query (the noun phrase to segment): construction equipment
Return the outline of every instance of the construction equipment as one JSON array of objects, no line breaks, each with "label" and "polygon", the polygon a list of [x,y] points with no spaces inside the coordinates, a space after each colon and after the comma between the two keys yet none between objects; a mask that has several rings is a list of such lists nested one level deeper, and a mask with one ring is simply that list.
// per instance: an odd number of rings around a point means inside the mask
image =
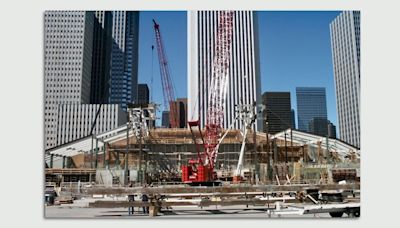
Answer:
[{"label": "construction equipment", "polygon": [[177,109],[175,100],[174,89],[171,76],[170,75],[170,71],[166,54],[163,42],[160,31],[160,25],[153,19],[155,33],[156,39],[156,43],[158,54],[160,70],[161,79],[163,90],[164,104],[165,106],[164,111],[169,111],[169,115],[170,125],[171,128],[177,128],[178,126],[177,113]]},{"label": "construction equipment", "polygon": [[[220,142],[226,96],[227,92],[228,69],[230,64],[230,58],[233,24],[233,11],[220,11],[217,28],[217,35],[213,62],[211,84],[209,91],[207,116],[206,117],[205,134],[203,135],[200,128],[201,145],[198,143],[195,135],[192,129],[194,127],[199,127],[200,124],[198,120],[187,122],[191,131],[198,155],[197,159],[189,160],[189,164],[182,166],[182,182],[199,183],[209,183],[216,179],[216,173],[214,172],[214,168],[218,151],[218,145]],[[201,147],[204,148],[202,152],[200,151]]]},{"label": "construction equipment", "polygon": [[[244,154],[246,137],[249,129],[251,129],[257,118],[257,115],[255,111],[256,105],[255,101],[254,104],[241,104],[237,105],[237,110],[239,118],[242,122],[242,127],[241,131],[243,139],[238,162],[233,180],[235,182],[240,182],[242,179],[242,174],[241,176],[243,166]],[[263,110],[263,107],[262,107],[260,112],[264,111]]]}]

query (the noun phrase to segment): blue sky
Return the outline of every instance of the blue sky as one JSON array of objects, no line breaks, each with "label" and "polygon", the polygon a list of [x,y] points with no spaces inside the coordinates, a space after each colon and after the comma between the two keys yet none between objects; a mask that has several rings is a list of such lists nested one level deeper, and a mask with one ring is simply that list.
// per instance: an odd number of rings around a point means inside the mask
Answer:
[{"label": "blue sky", "polygon": [[[174,82],[175,92],[175,98],[187,97],[187,17],[186,11],[141,11],[139,21],[139,77],[138,82],[148,84],[154,103],[162,104],[161,109],[162,111],[164,107],[162,87],[157,49],[155,39],[155,33],[152,20],[155,19],[160,26],[160,30],[169,64],[170,74]],[[153,75],[153,90],[151,87],[151,75]],[[151,47],[153,44],[154,46],[153,59]],[[156,116],[161,117],[160,113]],[[153,60],[153,69],[152,66],[152,58]],[[158,124],[162,121],[158,120]]]},{"label": "blue sky", "polygon": [[[291,91],[292,108],[296,109],[296,103],[295,88],[302,86],[326,87],[327,99],[328,117],[336,126],[337,124],[334,84],[329,29],[329,23],[340,13],[335,11],[258,11],[259,26],[260,66],[262,87],[262,93],[266,91]],[[154,50],[153,81],[153,91],[151,87],[152,63],[151,45],[155,45],[155,36],[152,21],[153,17],[159,24],[169,62],[170,69],[175,85],[175,97],[187,97],[187,24],[186,11],[142,11],[140,15],[139,54],[139,83],[147,83],[153,92],[153,100],[157,103],[163,103],[163,98],[156,46]]]},{"label": "blue sky", "polygon": [[296,124],[297,122],[297,112],[295,88],[305,86],[326,88],[328,119],[337,126],[337,120],[334,82],[331,51],[329,24],[340,12],[332,11],[288,11],[262,12],[258,12],[259,26],[260,66],[262,87],[262,92],[269,91],[287,91],[291,92],[291,99],[292,107],[296,112]]}]

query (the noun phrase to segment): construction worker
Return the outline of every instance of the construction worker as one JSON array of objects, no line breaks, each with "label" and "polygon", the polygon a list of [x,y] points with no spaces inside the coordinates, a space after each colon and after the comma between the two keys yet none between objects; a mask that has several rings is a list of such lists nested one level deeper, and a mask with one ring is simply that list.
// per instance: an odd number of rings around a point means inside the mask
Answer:
[{"label": "construction worker", "polygon": [[[134,207],[133,206],[129,206],[131,207],[128,207],[128,215],[133,215],[134,211]],[[129,202],[133,202],[135,201],[134,196],[136,195],[128,195],[128,200]]]},{"label": "construction worker", "polygon": [[[148,196],[146,194],[142,194],[142,202],[148,202]],[[148,214],[149,212],[149,207],[147,206],[143,206],[143,212],[144,214]]]}]

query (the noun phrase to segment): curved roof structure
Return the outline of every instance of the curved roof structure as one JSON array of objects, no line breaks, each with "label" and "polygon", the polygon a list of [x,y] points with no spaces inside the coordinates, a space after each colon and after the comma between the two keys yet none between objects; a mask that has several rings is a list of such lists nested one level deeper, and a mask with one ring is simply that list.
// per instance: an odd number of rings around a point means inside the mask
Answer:
[{"label": "curved roof structure", "polygon": [[354,146],[342,141],[337,139],[329,138],[321,136],[297,130],[291,129],[287,129],[287,130],[279,132],[273,135],[272,135],[271,139],[277,138],[275,139],[285,140],[285,133],[286,135],[286,140],[292,141],[291,134],[293,138],[293,142],[302,145],[316,145],[320,142],[322,149],[327,149],[328,146],[329,151],[337,152],[342,159],[354,153],[359,160],[360,156],[360,149]]}]

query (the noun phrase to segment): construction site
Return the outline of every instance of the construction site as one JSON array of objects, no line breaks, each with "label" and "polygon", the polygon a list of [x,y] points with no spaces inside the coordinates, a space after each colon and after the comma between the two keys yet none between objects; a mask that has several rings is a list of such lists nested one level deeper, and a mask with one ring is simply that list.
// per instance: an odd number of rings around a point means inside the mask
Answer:
[{"label": "construction site", "polygon": [[146,217],[208,218],[217,217],[227,218],[235,216],[244,217],[303,217],[319,215],[333,217],[360,217],[360,149],[340,140],[313,134],[289,128],[275,134],[256,131],[255,124],[256,120],[261,118],[265,108],[255,101],[251,104],[237,104],[233,119],[241,124],[242,129],[222,128],[226,95],[227,73],[230,57],[232,30],[232,11],[227,11],[219,15],[219,21],[205,127],[201,129],[199,120],[188,120],[186,128],[178,128],[175,99],[172,83],[160,31],[160,25],[153,21],[162,80],[165,103],[169,112],[170,128],[159,128],[154,126],[158,105],[153,103],[147,104],[130,104],[128,108],[127,123],[117,128],[97,135],[93,134],[50,149],[45,151],[44,191],[45,201],[45,218],[70,217],[108,217],[117,216]]}]

